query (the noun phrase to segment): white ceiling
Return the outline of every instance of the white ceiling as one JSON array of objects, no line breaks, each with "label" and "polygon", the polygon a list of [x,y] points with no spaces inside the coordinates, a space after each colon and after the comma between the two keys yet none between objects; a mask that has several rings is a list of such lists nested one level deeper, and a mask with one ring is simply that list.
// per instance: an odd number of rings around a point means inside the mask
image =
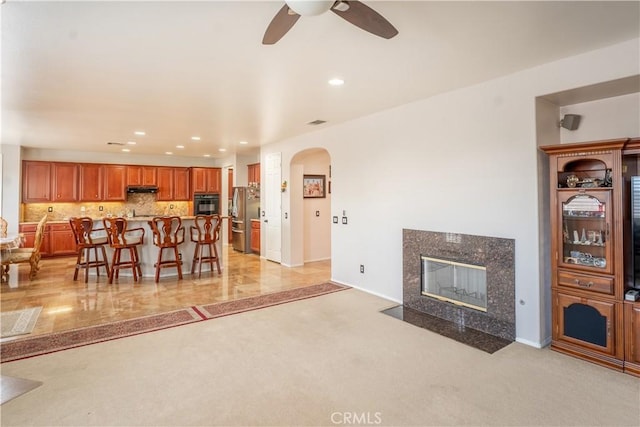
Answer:
[{"label": "white ceiling", "polygon": [[[399,29],[399,35],[388,41],[363,31],[330,12],[316,17],[301,17],[289,33],[273,46],[260,44],[267,25],[284,3],[279,1],[141,2],[32,2],[9,0],[0,7],[2,23],[2,144],[119,153],[122,147],[106,143],[136,140],[132,153],[161,154],[171,150],[175,155],[224,157],[287,138],[560,58],[640,37],[640,2],[490,2],[364,1]],[[337,75],[347,81],[343,87],[330,87],[326,82]],[[319,118],[328,123],[314,127],[307,123]],[[146,130],[144,138],[133,135],[135,130]],[[190,141],[192,135],[201,136],[201,142]],[[249,141],[247,146],[238,145],[241,140]]]}]

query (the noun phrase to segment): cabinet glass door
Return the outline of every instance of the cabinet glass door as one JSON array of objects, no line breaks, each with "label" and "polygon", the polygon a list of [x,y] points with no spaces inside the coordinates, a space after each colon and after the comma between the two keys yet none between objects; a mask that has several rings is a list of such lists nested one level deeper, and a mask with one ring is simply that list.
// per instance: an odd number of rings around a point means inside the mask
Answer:
[{"label": "cabinet glass door", "polygon": [[559,244],[560,252],[558,261],[561,266],[605,273],[611,273],[613,267],[610,217],[611,213],[610,199],[611,195],[610,190],[592,190],[588,192],[583,191],[577,192],[573,191],[569,192],[562,191],[559,196],[562,222],[562,233],[559,233],[560,240]]}]

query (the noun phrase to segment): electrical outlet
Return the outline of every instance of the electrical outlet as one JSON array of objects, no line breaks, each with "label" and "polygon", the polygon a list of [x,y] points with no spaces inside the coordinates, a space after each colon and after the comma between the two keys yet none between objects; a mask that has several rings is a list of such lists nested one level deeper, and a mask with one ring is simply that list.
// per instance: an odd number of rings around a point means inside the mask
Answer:
[{"label": "electrical outlet", "polygon": [[347,221],[347,217],[345,216],[343,216],[342,219],[342,224],[346,224],[348,223]]},{"label": "electrical outlet", "polygon": [[315,213],[315,216],[318,217],[320,216],[320,212],[318,209]]},{"label": "electrical outlet", "polygon": [[333,216],[333,222],[334,224],[338,224],[339,220],[338,221],[338,216]]},{"label": "electrical outlet", "polygon": [[181,260],[182,260],[182,253],[179,253],[178,255],[178,259]]},{"label": "electrical outlet", "polygon": [[99,206],[99,211],[103,211],[103,206]]},{"label": "electrical outlet", "polygon": [[50,213],[53,212],[53,207],[49,206],[51,207],[48,207],[47,211]]},{"label": "electrical outlet", "polygon": [[360,273],[364,273],[364,265],[360,265]]}]

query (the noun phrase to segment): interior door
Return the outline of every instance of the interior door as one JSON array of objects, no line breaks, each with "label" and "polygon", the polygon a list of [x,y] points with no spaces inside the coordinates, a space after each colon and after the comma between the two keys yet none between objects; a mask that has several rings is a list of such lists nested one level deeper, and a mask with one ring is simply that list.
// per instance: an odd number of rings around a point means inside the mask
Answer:
[{"label": "interior door", "polygon": [[265,244],[265,255],[268,260],[281,263],[281,196],[281,153],[270,153],[266,155],[265,184],[262,188],[264,201],[263,208],[263,229],[266,233]]}]

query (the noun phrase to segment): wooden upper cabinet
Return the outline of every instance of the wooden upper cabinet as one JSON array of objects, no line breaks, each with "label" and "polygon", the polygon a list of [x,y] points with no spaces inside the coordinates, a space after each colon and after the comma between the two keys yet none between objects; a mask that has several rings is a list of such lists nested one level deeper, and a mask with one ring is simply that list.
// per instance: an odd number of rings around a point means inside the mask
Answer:
[{"label": "wooden upper cabinet", "polygon": [[157,200],[160,201],[170,201],[174,200],[174,168],[170,167],[157,167],[157,183],[158,187]]},{"label": "wooden upper cabinet", "polygon": [[51,163],[34,161],[23,161],[23,202],[28,203],[48,202],[51,201]]},{"label": "wooden upper cabinet", "polygon": [[108,201],[124,201],[126,198],[126,166],[120,165],[104,165],[104,171],[105,175],[103,200]]},{"label": "wooden upper cabinet", "polygon": [[52,201],[55,202],[74,202],[78,201],[78,184],[79,168],[77,164],[73,163],[52,163]]},{"label": "wooden upper cabinet", "polygon": [[221,193],[221,168],[191,168],[191,182],[192,180],[191,191],[194,193]]},{"label": "wooden upper cabinet", "polygon": [[127,178],[126,185],[158,185],[158,180],[157,174],[158,172],[158,168],[153,166],[140,166],[128,165],[126,174]]},{"label": "wooden upper cabinet", "polygon": [[104,166],[100,164],[80,164],[80,201],[101,201],[103,197],[104,179]]},{"label": "wooden upper cabinet", "polygon": [[189,168],[174,168],[174,200],[179,201],[186,201],[191,200],[190,185],[190,172]]},{"label": "wooden upper cabinet", "polygon": [[247,166],[248,170],[248,182],[251,183],[255,183],[259,184],[260,182],[260,176],[261,172],[260,163],[254,163],[256,164],[251,164]]},{"label": "wooden upper cabinet", "polygon": [[158,167],[158,188],[157,201],[187,201],[191,199],[189,189],[189,168]]}]

